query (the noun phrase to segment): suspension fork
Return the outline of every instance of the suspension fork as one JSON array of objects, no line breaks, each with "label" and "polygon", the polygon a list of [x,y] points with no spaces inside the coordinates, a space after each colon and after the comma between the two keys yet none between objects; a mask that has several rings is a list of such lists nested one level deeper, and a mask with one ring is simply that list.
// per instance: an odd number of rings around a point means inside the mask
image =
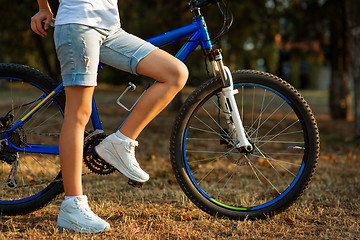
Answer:
[{"label": "suspension fork", "polygon": [[234,140],[235,139],[237,140],[236,147],[238,148],[242,148],[249,152],[253,151],[253,147],[247,138],[245,132],[239,112],[234,95],[239,92],[233,88],[233,80],[231,72],[227,66],[224,66],[222,59],[221,49],[217,49],[215,50],[209,51],[208,56],[212,66],[214,75],[219,76],[222,81],[223,85],[222,91],[219,94],[221,109],[224,112],[230,132],[235,132]]}]

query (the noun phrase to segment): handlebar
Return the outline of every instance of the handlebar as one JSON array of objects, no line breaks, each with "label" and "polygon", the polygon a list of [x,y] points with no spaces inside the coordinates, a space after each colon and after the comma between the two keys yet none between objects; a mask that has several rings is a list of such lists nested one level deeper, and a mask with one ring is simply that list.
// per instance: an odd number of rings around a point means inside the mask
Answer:
[{"label": "handlebar", "polygon": [[215,4],[222,1],[223,0],[191,0],[189,4],[193,6],[193,7],[200,8],[208,5],[209,4]]},{"label": "handlebar", "polygon": [[200,10],[201,7],[204,7],[210,4],[217,4],[220,11],[223,16],[223,25],[220,31],[217,36],[216,36],[211,39],[213,44],[215,44],[223,35],[227,33],[233,22],[233,15],[229,7],[229,1],[231,0],[190,0],[188,4],[190,7],[190,12],[193,13],[195,19],[198,18],[202,17]]}]

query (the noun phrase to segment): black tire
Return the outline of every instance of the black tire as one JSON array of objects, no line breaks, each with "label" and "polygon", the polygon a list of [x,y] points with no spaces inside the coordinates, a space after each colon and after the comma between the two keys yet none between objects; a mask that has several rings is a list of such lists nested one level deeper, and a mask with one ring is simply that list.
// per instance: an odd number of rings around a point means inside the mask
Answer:
[{"label": "black tire", "polygon": [[[2,161],[0,169],[1,192],[0,197],[0,211],[2,215],[12,215],[25,214],[41,208],[56,198],[63,190],[58,155],[54,155],[31,153],[33,154],[16,151],[7,145],[0,153],[0,157]],[[3,125],[0,124],[0,140],[4,137],[7,130],[16,122],[24,116],[39,100],[43,96],[53,91],[58,84],[53,80],[44,74],[36,70],[26,66],[16,64],[0,63],[0,118],[4,120]],[[17,147],[34,146],[29,144],[44,144],[42,143],[57,145],[58,139],[63,117],[63,112],[65,100],[64,94],[60,93],[32,116],[30,120],[26,122],[12,133],[9,138],[9,142]],[[11,162],[8,157],[19,155],[18,168],[15,176],[16,188],[11,188],[5,186],[12,168]],[[13,119],[9,118],[10,114],[13,115]]]},{"label": "black tire", "polygon": [[291,85],[279,78],[270,74],[257,71],[244,70],[233,72],[234,88],[240,91],[235,96],[241,118],[247,135],[254,148],[253,152],[249,154],[237,148],[231,137],[233,135],[219,107],[218,94],[221,90],[221,81],[217,78],[212,79],[202,85],[190,95],[179,112],[173,128],[170,144],[172,166],[180,186],[192,202],[204,211],[214,216],[225,217],[232,219],[254,219],[261,218],[281,212],[298,198],[307,186],[313,175],[319,155],[319,135],[315,119],[307,103]]}]

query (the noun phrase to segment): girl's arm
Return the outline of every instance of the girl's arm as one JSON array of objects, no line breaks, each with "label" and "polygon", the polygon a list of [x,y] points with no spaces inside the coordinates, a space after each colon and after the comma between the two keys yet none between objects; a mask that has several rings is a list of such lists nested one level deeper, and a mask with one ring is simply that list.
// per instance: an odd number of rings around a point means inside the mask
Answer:
[{"label": "girl's arm", "polygon": [[[46,31],[49,27],[53,15],[52,11],[48,2],[48,0],[37,0],[39,6],[39,10],[31,19],[31,28],[34,32],[43,37],[47,35]],[[45,23],[43,27],[42,23],[45,19]]]}]

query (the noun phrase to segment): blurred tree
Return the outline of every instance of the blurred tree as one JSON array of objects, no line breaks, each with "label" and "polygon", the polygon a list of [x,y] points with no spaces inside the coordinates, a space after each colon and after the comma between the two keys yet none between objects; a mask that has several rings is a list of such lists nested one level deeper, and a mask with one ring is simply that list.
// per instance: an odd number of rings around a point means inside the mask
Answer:
[{"label": "blurred tree", "polygon": [[[276,74],[278,67],[278,56],[275,44],[275,35],[279,33],[280,29],[280,23],[279,19],[283,4],[284,1],[278,0],[255,0],[251,1],[231,1],[231,8],[234,14],[234,22],[233,26],[230,30],[229,34],[225,36],[221,42],[229,52],[227,61],[237,68],[249,68],[256,69],[260,67],[265,67],[261,70],[265,70]],[[259,59],[263,60],[263,66],[259,66]]]},{"label": "blurred tree", "polygon": [[349,50],[346,18],[345,5],[345,1],[341,0],[328,0],[325,5],[329,23],[330,31],[330,47],[331,73],[331,79],[329,99],[330,113],[333,119],[347,119],[350,115],[350,85],[349,68],[350,64],[349,59]]},{"label": "blurred tree", "polygon": [[[287,0],[256,0],[252,1],[231,1],[230,5],[235,17],[235,22],[228,35],[224,36],[218,44],[225,50],[226,63],[234,68],[257,68],[257,58],[264,58],[264,64],[269,71],[276,73],[277,65],[277,56],[274,41],[274,36],[278,31],[279,25],[277,11]],[[24,0],[20,2],[0,0],[2,6],[1,13],[4,20],[0,22],[0,61],[26,64],[46,72],[54,78],[59,78],[59,68],[52,40],[52,30],[48,30],[49,36],[45,38],[39,38],[31,32],[29,24],[31,16],[37,11],[37,3],[33,0]],[[131,1],[119,0],[119,6],[122,24],[126,30],[145,39],[184,25],[191,23],[192,16],[187,7],[188,0],[175,0],[171,1],[163,0]],[[187,64],[191,70],[191,81],[197,86],[199,82],[203,82],[206,75],[202,53],[198,51],[188,59]],[[211,6],[203,10],[211,33],[215,35],[222,25],[222,17],[216,6]],[[105,80],[117,84],[125,82],[117,79],[130,78],[127,74],[108,68],[103,75],[108,78]],[[165,47],[168,52],[175,53],[179,48],[181,42]],[[57,0],[50,0],[53,10],[56,8]]]},{"label": "blurred tree", "polygon": [[350,70],[352,74],[354,81],[355,108],[355,139],[360,143],[360,57],[359,59],[360,53],[360,20],[359,16],[360,2],[359,0],[345,0],[347,17],[348,26],[350,51],[351,55],[350,56],[351,61]]},{"label": "blurred tree", "polygon": [[[318,79],[318,71],[313,69],[309,71],[309,67],[305,63],[311,63],[311,65],[320,68],[324,62],[324,57],[328,57],[325,61],[329,61],[331,66],[331,76],[329,90],[329,107],[332,118],[337,119],[347,119],[350,115],[350,95],[349,62],[349,51],[346,30],[346,23],[345,6],[343,0],[290,0],[288,6],[284,10],[283,19],[279,20],[283,23],[281,28],[284,44],[291,51],[289,52],[292,66],[291,76],[290,80],[295,87],[300,87],[308,85],[305,81],[309,81],[309,86],[315,86]],[[303,73],[307,71],[310,72],[308,78]]]},{"label": "blurred tree", "polygon": [[[58,78],[59,74],[56,55],[54,49],[52,38],[52,30],[48,31],[50,36],[44,39],[40,38],[33,34],[30,28],[30,18],[38,10],[37,2],[32,0],[22,0],[21,3],[13,1],[0,0],[2,21],[0,21],[0,62],[14,62],[22,64],[26,64],[44,71],[51,76],[56,79]],[[50,0],[53,2],[57,0]]]},{"label": "blurred tree", "polygon": [[324,37],[324,25],[322,15],[322,0],[306,0],[302,1],[296,0],[290,0],[284,9],[280,19],[281,25],[281,29],[280,33],[282,37],[282,45],[281,58],[288,62],[291,67],[291,71],[285,79],[290,81],[296,88],[313,88],[317,86],[319,81],[319,70],[324,61],[324,55],[320,46]]}]

